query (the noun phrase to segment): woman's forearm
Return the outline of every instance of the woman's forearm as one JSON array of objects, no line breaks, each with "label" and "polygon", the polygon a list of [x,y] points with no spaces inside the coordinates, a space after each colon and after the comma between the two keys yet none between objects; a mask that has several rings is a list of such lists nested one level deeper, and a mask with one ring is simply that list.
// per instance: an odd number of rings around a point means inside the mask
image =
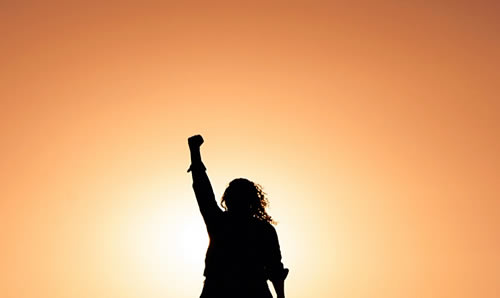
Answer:
[{"label": "woman's forearm", "polygon": [[212,187],[209,179],[206,173],[206,169],[201,159],[200,147],[195,148],[190,148],[191,156],[191,165],[189,170],[192,174],[193,182],[193,186],[200,208],[204,208],[204,206],[209,205],[215,200]]},{"label": "woman's forearm", "polygon": [[272,281],[272,283],[276,292],[277,296],[277,298],[283,298],[285,297],[284,290],[284,280],[274,280],[276,281]]},{"label": "woman's forearm", "polygon": [[198,147],[194,148],[190,148],[191,164],[198,164],[202,162],[201,157],[200,148]]}]

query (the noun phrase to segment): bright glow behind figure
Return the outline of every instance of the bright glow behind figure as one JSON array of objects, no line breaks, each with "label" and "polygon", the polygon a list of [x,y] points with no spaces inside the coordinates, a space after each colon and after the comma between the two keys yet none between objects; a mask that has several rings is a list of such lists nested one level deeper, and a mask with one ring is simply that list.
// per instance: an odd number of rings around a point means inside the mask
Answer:
[{"label": "bright glow behind figure", "polygon": [[0,53],[0,297],[4,298],[192,298],[200,294],[208,237],[193,195],[185,137],[200,132],[210,143],[204,154],[218,204],[231,179],[243,176],[264,186],[283,249],[283,260],[292,271],[287,278],[287,297],[398,298],[498,298],[500,269],[500,192],[498,178],[500,166],[499,112],[500,42],[499,1],[370,1],[294,1],[282,6],[270,1],[162,1],[68,1],[64,2],[20,0],[0,3],[1,48]]}]

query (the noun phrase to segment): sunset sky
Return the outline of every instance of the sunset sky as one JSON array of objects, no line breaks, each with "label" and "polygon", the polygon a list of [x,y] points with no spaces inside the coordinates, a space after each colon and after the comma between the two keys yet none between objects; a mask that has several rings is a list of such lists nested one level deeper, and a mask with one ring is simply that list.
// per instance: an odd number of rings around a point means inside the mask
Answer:
[{"label": "sunset sky", "polygon": [[499,298],[500,286],[500,1],[175,1],[63,1],[4,1],[0,1],[0,182],[0,298],[199,298],[203,280],[203,262],[208,239],[191,187],[187,138],[196,133],[205,137],[202,153],[218,200],[230,180],[241,176],[262,184],[270,199],[269,213],[276,219],[284,263],[291,271],[286,283],[287,298]]}]

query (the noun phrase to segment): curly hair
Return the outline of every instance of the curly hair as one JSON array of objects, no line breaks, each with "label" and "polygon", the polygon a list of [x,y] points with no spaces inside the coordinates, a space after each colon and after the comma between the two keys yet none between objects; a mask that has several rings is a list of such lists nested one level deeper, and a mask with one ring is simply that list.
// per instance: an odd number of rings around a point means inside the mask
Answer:
[{"label": "curly hair", "polygon": [[221,201],[221,206],[227,211],[233,210],[239,213],[245,213],[259,220],[273,224],[277,224],[266,211],[266,209],[269,205],[266,193],[263,191],[262,186],[244,178],[237,178],[230,182],[223,195]]}]

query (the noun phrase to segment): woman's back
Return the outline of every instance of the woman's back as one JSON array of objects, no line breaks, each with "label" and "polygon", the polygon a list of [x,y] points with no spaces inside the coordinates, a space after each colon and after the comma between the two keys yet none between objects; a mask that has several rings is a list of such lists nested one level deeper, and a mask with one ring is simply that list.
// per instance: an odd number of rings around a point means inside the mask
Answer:
[{"label": "woman's back", "polygon": [[278,239],[276,231],[272,225],[272,219],[266,212],[267,200],[261,187],[246,179],[240,178],[233,180],[229,185],[222,198],[222,204],[226,211],[222,211],[218,206],[199,151],[199,146],[204,142],[200,135],[189,138],[191,154],[191,166],[188,171],[192,172],[194,192],[210,238],[210,243],[206,254],[204,274],[206,278],[201,298],[217,297],[266,298],[272,297],[267,284],[268,279],[272,281],[279,298],[284,298],[284,292],[283,285],[289,270],[283,267]]},{"label": "woman's back", "polygon": [[207,252],[206,261],[205,275],[216,277],[228,276],[234,279],[245,278],[245,279],[266,280],[269,278],[269,272],[273,270],[279,270],[280,264],[282,269],[280,250],[278,241],[274,227],[270,224],[254,218],[241,219],[231,215],[229,212],[222,212],[219,219],[213,223],[213,227],[208,228],[209,232],[210,242]]}]

